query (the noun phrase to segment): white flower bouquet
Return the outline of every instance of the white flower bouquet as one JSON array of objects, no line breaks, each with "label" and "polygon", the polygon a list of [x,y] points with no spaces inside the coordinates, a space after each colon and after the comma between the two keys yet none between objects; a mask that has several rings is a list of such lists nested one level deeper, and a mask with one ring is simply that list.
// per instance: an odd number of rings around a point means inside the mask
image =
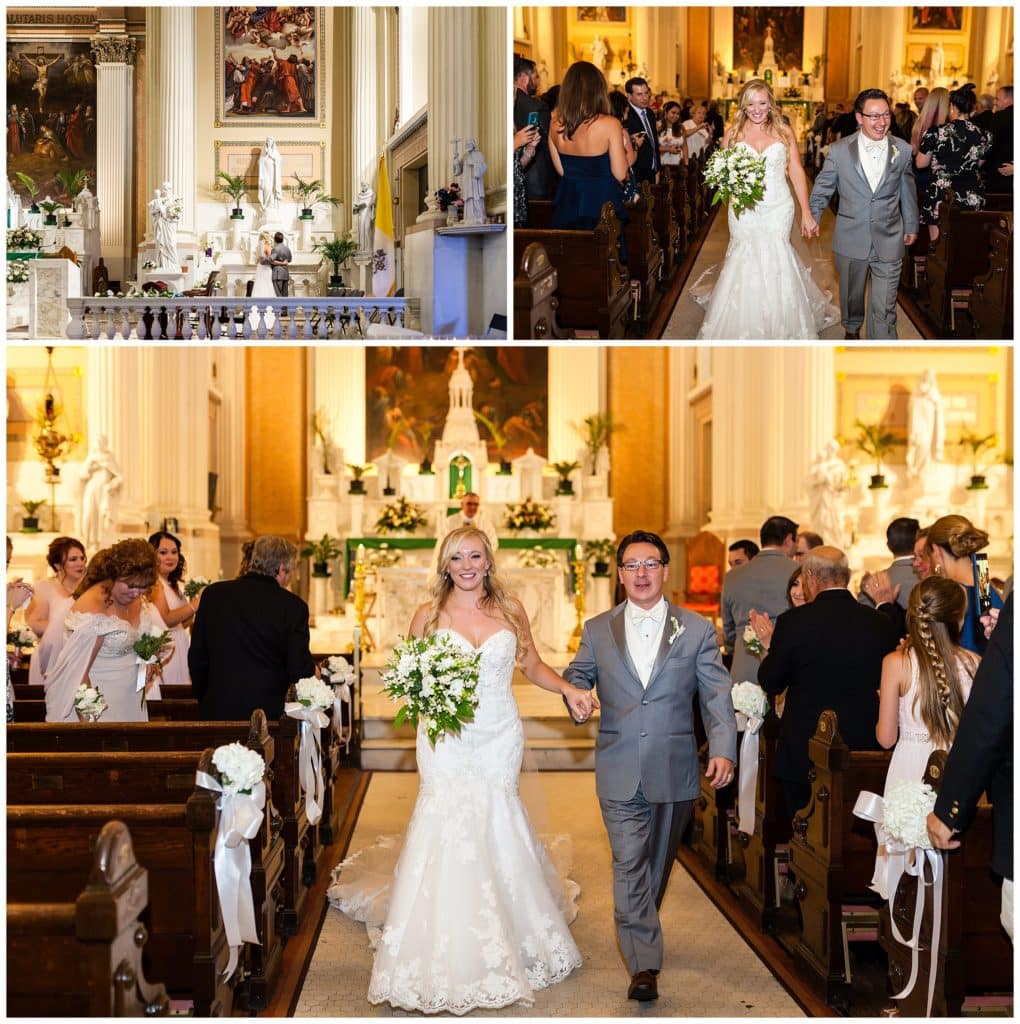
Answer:
[{"label": "white flower bouquet", "polygon": [[725,149],[718,149],[709,157],[704,174],[706,183],[714,190],[712,205],[728,201],[737,217],[745,210],[753,208],[764,197],[765,157],[756,154],[746,146],[735,146]]},{"label": "white flower bouquet", "polygon": [[743,641],[748,651],[755,656],[760,656],[764,653],[765,649],[760,639],[755,632],[752,626],[748,624],[743,631]]},{"label": "white flower bouquet", "polygon": [[80,720],[95,722],[108,707],[99,689],[95,687],[82,684],[77,687],[73,699],[73,707]]},{"label": "white flower bouquet", "polygon": [[196,596],[206,587],[212,582],[208,579],[203,577],[193,577],[185,582],[183,589],[184,596],[190,600]]},{"label": "white flower bouquet", "polygon": [[322,709],[332,707],[335,695],[331,687],[315,676],[298,680],[295,686],[296,700],[304,707]]},{"label": "white flower bouquet", "polygon": [[537,546],[522,550],[518,556],[517,562],[520,567],[544,569],[549,568],[556,568],[560,566],[560,560],[557,552]]},{"label": "white flower bouquet", "polygon": [[8,284],[20,284],[29,281],[29,268],[27,260],[13,259],[7,262],[6,273],[6,280]]},{"label": "white flower bouquet", "polygon": [[384,542],[377,548],[370,548],[365,553],[365,561],[370,571],[385,567],[391,567],[400,563],[402,559],[402,552],[398,549],[392,549]]},{"label": "white flower bouquet", "polygon": [[434,635],[424,639],[412,637],[402,638],[396,645],[382,677],[385,693],[395,702],[405,700],[395,717],[394,724],[399,727],[405,720],[416,726],[421,719],[425,724],[429,739],[433,744],[444,731],[459,735],[463,723],[471,720],[478,703],[477,689],[480,652],[467,652],[448,635]]},{"label": "white flower bouquet", "polygon": [[42,244],[42,234],[30,228],[24,227],[7,230],[7,250],[28,249],[39,249]]},{"label": "white flower bouquet", "polygon": [[385,533],[393,531],[402,531],[413,532],[420,526],[427,525],[427,519],[423,510],[403,497],[399,497],[397,500],[384,506],[376,523],[376,528],[379,533]]},{"label": "white flower bouquet", "polygon": [[936,794],[929,784],[913,780],[901,780],[893,785],[883,799],[884,809],[882,828],[891,840],[909,848],[931,849],[932,845],[927,832],[926,818],[935,806]]},{"label": "white flower bouquet", "polygon": [[769,711],[769,703],[765,692],[761,686],[750,681],[743,681],[733,685],[731,689],[731,698],[735,711],[743,714],[750,718],[762,718]]},{"label": "white flower bouquet", "polygon": [[167,219],[175,221],[179,221],[183,213],[183,200],[179,198],[174,198],[167,207]]},{"label": "white flower bouquet", "polygon": [[544,530],[552,527],[556,521],[555,514],[546,506],[535,501],[529,497],[522,502],[508,504],[506,510],[504,521],[507,528],[512,531],[527,529]]},{"label": "white flower bouquet", "polygon": [[351,683],[354,679],[353,668],[346,658],[340,655],[332,655],[323,662],[322,670],[332,683]]},{"label": "white flower bouquet", "polygon": [[8,631],[7,636],[7,645],[19,651],[34,647],[37,642],[36,634],[27,625],[15,630]]},{"label": "white flower bouquet", "polygon": [[251,794],[254,788],[265,776],[265,763],[261,755],[238,742],[216,747],[213,754],[213,763],[219,771],[221,785],[227,794]]},{"label": "white flower bouquet", "polygon": [[161,657],[166,651],[167,647],[172,645],[172,639],[169,632],[165,630],[158,632],[147,630],[141,634],[133,646],[133,650],[144,663],[161,663]]}]

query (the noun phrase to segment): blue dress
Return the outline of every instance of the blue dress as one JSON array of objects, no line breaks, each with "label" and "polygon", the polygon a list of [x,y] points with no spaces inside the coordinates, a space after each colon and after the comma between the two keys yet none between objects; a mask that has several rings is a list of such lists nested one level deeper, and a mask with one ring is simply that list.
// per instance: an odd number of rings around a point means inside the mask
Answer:
[{"label": "blue dress", "polygon": [[[965,589],[967,593],[967,609],[960,637],[960,646],[965,649],[983,657],[988,641],[984,634],[984,628],[980,621],[980,608],[976,586],[966,584]],[[1003,602],[997,591],[992,587],[991,592],[991,604],[993,608],[1003,608]]]},{"label": "blue dress", "polygon": [[609,153],[588,157],[559,153],[564,172],[554,196],[551,228],[556,229],[592,230],[598,222],[603,204],[608,201],[612,202],[618,219],[623,223],[627,218],[623,200],[623,189],[612,173]]}]

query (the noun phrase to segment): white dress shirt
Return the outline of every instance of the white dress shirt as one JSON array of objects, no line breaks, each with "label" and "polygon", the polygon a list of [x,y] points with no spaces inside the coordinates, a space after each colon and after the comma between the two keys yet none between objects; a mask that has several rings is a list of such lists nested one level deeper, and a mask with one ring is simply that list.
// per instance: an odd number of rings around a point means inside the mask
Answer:
[{"label": "white dress shirt", "polygon": [[883,178],[888,157],[888,150],[889,142],[884,138],[876,142],[867,138],[861,131],[858,140],[858,144],[861,163],[872,191],[876,191]]},{"label": "white dress shirt", "polygon": [[625,621],[625,633],[628,653],[636,668],[642,685],[647,688],[658,651],[667,617],[667,604],[664,598],[649,610],[642,609],[628,600],[624,611]]}]

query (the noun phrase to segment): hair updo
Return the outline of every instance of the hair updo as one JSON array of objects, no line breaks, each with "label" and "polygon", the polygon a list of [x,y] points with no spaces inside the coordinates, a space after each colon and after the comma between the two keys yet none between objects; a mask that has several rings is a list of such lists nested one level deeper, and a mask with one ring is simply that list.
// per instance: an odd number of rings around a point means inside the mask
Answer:
[{"label": "hair updo", "polygon": [[954,558],[969,557],[987,546],[990,538],[986,532],[974,526],[966,517],[958,515],[948,515],[937,520],[928,530],[927,545],[929,549],[937,545]]},{"label": "hair updo", "polygon": [[976,86],[972,83],[968,83],[963,86],[951,92],[949,98],[950,103],[961,113],[969,115],[975,109],[976,103]]}]

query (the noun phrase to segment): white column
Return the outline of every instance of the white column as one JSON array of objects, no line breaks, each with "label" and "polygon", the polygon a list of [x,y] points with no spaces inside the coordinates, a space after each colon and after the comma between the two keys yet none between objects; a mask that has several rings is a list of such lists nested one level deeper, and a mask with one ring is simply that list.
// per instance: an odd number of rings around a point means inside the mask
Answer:
[{"label": "white column", "polygon": [[343,449],[345,462],[359,464],[365,463],[365,348],[349,347],[315,347],[311,386],[311,404],[313,412],[322,409],[331,425],[335,444]]},{"label": "white column", "polygon": [[333,192],[344,206],[334,214],[334,222],[339,221],[339,231],[344,232],[351,227],[353,199],[358,190],[352,146],[354,110],[358,108],[354,100],[355,78],[352,62],[355,51],[353,44],[353,29],[354,7],[334,8],[333,33],[334,53],[339,57],[333,70],[333,95],[330,145],[331,149],[330,168],[333,184]]},{"label": "white column", "polygon": [[757,529],[768,516],[781,514],[797,520],[807,515],[808,504],[804,481],[812,458],[835,431],[835,389],[833,348],[820,346],[808,348],[744,347],[719,347],[713,351],[712,530],[724,537]]},{"label": "white column", "polygon": [[485,180],[487,200],[486,207],[489,214],[507,212],[507,97],[510,87],[506,50],[507,14],[503,7],[480,8],[482,66],[486,70],[479,83],[481,98],[481,120],[477,142],[486,159],[487,169]]},{"label": "white column", "polygon": [[354,67],[353,81],[354,87],[352,147],[354,179],[351,194],[355,196],[362,181],[372,183],[378,152],[378,83],[379,65],[377,19],[376,11],[370,7],[360,6],[353,9],[353,51],[351,57]]},{"label": "white column", "polygon": [[666,518],[667,522],[666,537],[671,540],[679,537],[694,536],[702,525],[697,521],[695,436],[689,397],[693,371],[697,358],[697,349],[690,347],[670,348],[668,365],[669,383],[668,393],[674,398],[669,404],[668,443],[669,461],[673,469],[669,476],[668,485]]},{"label": "white column", "polygon": [[252,535],[247,523],[246,504],[247,482],[246,476],[247,452],[245,429],[246,415],[246,350],[242,348],[220,348],[215,353],[216,381],[222,397],[216,437],[216,463],[219,473],[216,502],[219,507],[217,515],[221,541],[221,565],[226,576],[234,575],[239,546]]},{"label": "white column", "polygon": [[581,427],[585,418],[606,408],[606,349],[602,348],[550,346],[548,350],[548,378],[549,426],[548,449],[550,462],[578,460],[578,450],[583,448],[583,439],[576,428]]},{"label": "white column", "polygon": [[101,252],[112,278],[124,281],[134,276],[134,248],[132,235],[133,159],[132,139],[135,42],[129,35],[96,36],[90,40],[96,65],[97,111],[97,179],[94,185],[100,208]]}]

